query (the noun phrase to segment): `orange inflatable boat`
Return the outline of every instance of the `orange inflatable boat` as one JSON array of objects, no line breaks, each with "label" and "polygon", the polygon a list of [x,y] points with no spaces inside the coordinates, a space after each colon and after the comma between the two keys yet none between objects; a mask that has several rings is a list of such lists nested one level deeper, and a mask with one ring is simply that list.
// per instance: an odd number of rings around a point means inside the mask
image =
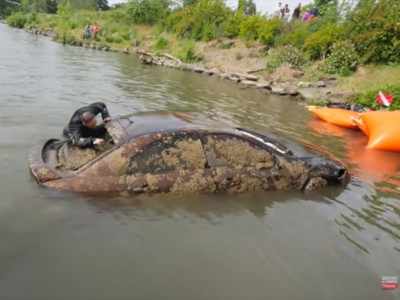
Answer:
[{"label": "orange inflatable boat", "polygon": [[358,128],[357,123],[356,125],[352,118],[357,118],[360,114],[360,113],[348,110],[336,108],[321,107],[313,106],[307,106],[308,110],[316,116],[321,119],[327,122],[341,127],[350,128]]},{"label": "orange inflatable boat", "polygon": [[375,149],[393,151],[400,151],[400,111],[372,111],[363,113],[358,116],[354,117],[354,123],[369,137],[369,141],[367,147],[369,149]]}]

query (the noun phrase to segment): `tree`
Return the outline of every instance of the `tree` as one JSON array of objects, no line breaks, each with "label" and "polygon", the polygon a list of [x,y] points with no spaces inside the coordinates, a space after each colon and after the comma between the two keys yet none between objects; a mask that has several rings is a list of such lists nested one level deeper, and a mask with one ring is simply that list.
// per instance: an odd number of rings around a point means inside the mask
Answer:
[{"label": "tree", "polygon": [[63,0],[58,4],[57,14],[63,18],[67,19],[71,16],[72,12],[72,8],[71,4],[69,0]]},{"label": "tree", "polygon": [[57,13],[58,5],[57,0],[47,0],[46,3],[46,12],[51,14],[55,14]]},{"label": "tree", "polygon": [[168,15],[169,11],[169,4],[170,4],[169,0],[130,0],[127,5],[127,11],[128,15],[134,23],[141,24],[154,24],[163,19]]},{"label": "tree", "polygon": [[108,10],[110,8],[108,4],[108,1],[106,0],[96,0],[96,9],[99,10]]},{"label": "tree", "polygon": [[256,6],[253,0],[239,0],[238,5],[238,11],[241,12],[245,15],[249,16],[257,14],[256,13]]},{"label": "tree", "polygon": [[0,0],[0,17],[4,17],[10,14],[12,11],[20,6],[20,1],[14,0]]},{"label": "tree", "polygon": [[338,1],[339,0],[314,0],[314,6],[317,11],[318,14],[322,16],[329,14],[331,16],[329,17],[334,17],[337,15]]},{"label": "tree", "polygon": [[71,5],[72,9],[83,9],[92,10],[96,9],[97,5],[97,0],[69,0],[69,1]]},{"label": "tree", "polygon": [[45,1],[37,0],[22,0],[21,3],[21,4],[23,11],[28,12],[34,12],[45,11]]},{"label": "tree", "polygon": [[184,8],[186,6],[193,5],[199,1],[197,0],[183,0],[182,5],[183,3]]}]

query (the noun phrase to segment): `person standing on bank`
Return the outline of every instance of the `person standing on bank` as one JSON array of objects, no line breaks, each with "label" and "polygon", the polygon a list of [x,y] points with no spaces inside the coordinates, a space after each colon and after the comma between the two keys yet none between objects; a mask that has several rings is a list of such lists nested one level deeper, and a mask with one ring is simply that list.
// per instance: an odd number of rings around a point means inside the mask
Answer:
[{"label": "person standing on bank", "polygon": [[297,7],[294,9],[292,17],[292,20],[296,20],[300,19],[301,11],[301,3],[299,3]]},{"label": "person standing on bank", "polygon": [[63,136],[69,140],[71,144],[77,146],[81,148],[88,148],[103,144],[105,136],[107,132],[104,123],[100,125],[97,125],[96,116],[100,113],[105,123],[111,121],[110,115],[107,108],[105,104],[101,102],[97,102],[81,108],[76,111],[72,116],[68,124],[63,131]]}]

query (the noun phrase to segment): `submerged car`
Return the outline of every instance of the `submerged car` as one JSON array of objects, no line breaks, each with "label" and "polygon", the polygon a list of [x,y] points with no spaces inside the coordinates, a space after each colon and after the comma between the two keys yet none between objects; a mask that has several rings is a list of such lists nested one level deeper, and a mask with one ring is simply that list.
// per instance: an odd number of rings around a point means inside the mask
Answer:
[{"label": "submerged car", "polygon": [[106,125],[108,133],[107,146],[100,149],[81,149],[55,139],[50,140],[32,151],[30,159],[30,169],[39,184],[50,188],[79,192],[121,192],[144,193],[183,192],[216,192],[220,191],[237,192],[267,190],[297,190],[310,191],[329,185],[345,184],[349,177],[346,168],[340,163],[317,154],[296,154],[275,139],[255,132],[239,128],[232,128],[196,122],[190,115],[181,113],[149,113],[129,115],[115,119]]}]

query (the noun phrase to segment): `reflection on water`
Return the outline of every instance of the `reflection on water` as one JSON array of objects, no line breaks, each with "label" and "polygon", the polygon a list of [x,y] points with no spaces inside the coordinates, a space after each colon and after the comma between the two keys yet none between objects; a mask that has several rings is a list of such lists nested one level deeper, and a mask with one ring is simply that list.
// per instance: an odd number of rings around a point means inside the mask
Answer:
[{"label": "reflection on water", "polygon": [[[359,132],[346,131],[312,119],[303,106],[288,98],[270,97],[256,91],[242,89],[222,80],[168,69],[141,65],[131,56],[61,46],[42,38],[36,39],[26,33],[0,25],[0,138],[0,188],[2,195],[0,202],[0,299],[69,299],[78,297],[84,299],[242,299],[246,298],[257,299],[399,299],[399,292],[383,292],[379,287],[381,276],[400,276],[400,206],[398,188],[400,155],[364,149],[365,139]],[[58,136],[73,110],[80,106],[95,101],[105,101],[114,115],[129,113],[133,111],[193,111],[199,118],[274,134],[283,140],[307,144],[324,151],[348,164],[354,177],[346,188],[330,188],[318,194],[286,193],[270,193],[235,195],[159,195],[133,197],[93,197],[53,191],[38,187],[27,172],[26,159],[31,146],[49,137]]]},{"label": "reflection on water", "polygon": [[[358,238],[353,238],[355,232],[366,231],[366,224],[375,227],[393,238],[397,243],[400,239],[400,218],[399,201],[395,198],[399,192],[398,170],[400,169],[400,154],[396,153],[380,151],[366,148],[367,141],[367,137],[359,131],[341,128],[317,119],[310,119],[308,125],[313,131],[323,136],[332,136],[337,137],[342,144],[343,150],[341,150],[343,159],[351,168],[353,176],[357,178],[352,180],[362,180],[370,182],[376,188],[374,192],[362,195],[362,204],[360,207],[335,199],[335,201],[339,203],[348,210],[341,213],[335,219],[336,224],[340,226],[340,232],[345,238],[356,246],[365,253],[369,253],[368,249],[356,240]],[[394,251],[398,249],[395,242],[393,246]],[[377,236],[374,239],[379,240]]]},{"label": "reflection on water", "polygon": [[367,141],[367,137],[358,130],[354,130],[342,128],[336,126],[316,119],[311,119],[308,124],[311,129],[324,136],[331,136],[338,137],[343,145],[342,156],[343,158],[352,168],[353,173],[362,179],[374,182],[389,181],[395,180],[396,177],[400,168],[400,153],[388,152],[366,148]]}]

